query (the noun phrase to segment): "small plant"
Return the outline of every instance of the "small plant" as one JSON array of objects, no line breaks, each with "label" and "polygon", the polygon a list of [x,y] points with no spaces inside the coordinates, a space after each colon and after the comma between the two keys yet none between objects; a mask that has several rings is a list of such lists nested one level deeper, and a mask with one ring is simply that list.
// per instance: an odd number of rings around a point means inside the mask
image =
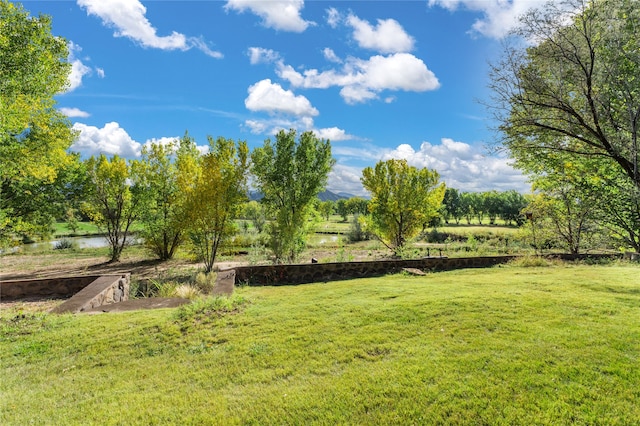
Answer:
[{"label": "small plant", "polygon": [[76,243],[70,239],[68,238],[63,238],[61,239],[55,243],[54,248],[56,250],[62,250],[75,249],[76,247]]},{"label": "small plant", "polygon": [[338,251],[336,257],[336,262],[349,262],[353,261],[354,258],[352,254],[347,254],[347,253],[344,247],[341,247]]},{"label": "small plant", "polygon": [[213,272],[208,273],[202,272],[198,272],[194,278],[195,288],[204,294],[210,294],[212,291],[216,282],[217,274]]},{"label": "small plant", "polygon": [[188,284],[181,284],[174,288],[173,292],[172,297],[176,297],[188,299],[193,300],[199,297],[201,293],[198,288]]}]

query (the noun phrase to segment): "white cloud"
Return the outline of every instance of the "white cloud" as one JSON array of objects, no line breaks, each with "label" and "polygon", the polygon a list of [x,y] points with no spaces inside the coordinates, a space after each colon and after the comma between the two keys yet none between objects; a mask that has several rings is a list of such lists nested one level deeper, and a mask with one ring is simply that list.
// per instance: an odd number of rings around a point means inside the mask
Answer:
[{"label": "white cloud", "polygon": [[126,37],[137,42],[144,47],[158,48],[164,50],[180,50],[185,51],[195,47],[212,57],[221,58],[222,53],[211,50],[202,38],[188,37],[183,34],[174,31],[168,36],[158,36],[157,31],[146,18],[146,8],[137,0],[77,0],[78,5],[85,8],[88,14],[98,16],[104,24],[115,29],[114,36],[119,37]]},{"label": "white cloud", "polygon": [[314,132],[318,138],[323,139],[327,139],[333,142],[356,139],[355,137],[346,133],[346,131],[337,127],[332,127],[328,128],[315,129]]},{"label": "white cloud", "polygon": [[95,70],[97,74],[100,78],[104,78],[105,77],[105,73],[104,69],[97,67],[96,66]]},{"label": "white cloud", "polygon": [[103,128],[88,125],[81,123],[74,123],[73,130],[78,131],[79,135],[77,139],[70,148],[71,151],[79,152],[83,156],[87,156],[98,155],[102,153],[106,155],[112,155],[116,154],[123,157],[135,157],[140,156],[141,144],[132,139],[126,131],[120,127],[119,123],[115,122],[105,123]]},{"label": "white cloud", "polygon": [[482,13],[483,18],[476,20],[472,27],[472,31],[488,37],[499,39],[503,37],[519,23],[518,18],[528,10],[534,7],[541,7],[549,1],[547,0],[512,0],[508,1],[502,0],[429,0],[427,4],[431,7],[436,5],[451,11],[455,11],[460,8]]},{"label": "white cloud", "polygon": [[364,189],[360,180],[362,173],[362,168],[358,167],[348,166],[337,162],[334,166],[328,176],[327,189],[333,192],[338,193],[342,192],[360,196],[368,196],[367,192]]},{"label": "white cloud", "polygon": [[315,69],[307,70],[302,73],[297,71],[290,66],[280,62],[276,71],[279,77],[290,82],[294,87],[313,88],[326,88],[334,86],[342,87],[341,94],[347,103],[358,103],[377,98],[379,93],[385,90],[398,90],[419,92],[437,89],[440,85],[438,80],[434,73],[428,69],[424,62],[413,55],[408,53],[398,53],[388,56],[377,55],[365,60],[350,57],[340,71],[332,70],[320,72]]},{"label": "white cloud", "polygon": [[328,9],[326,9],[327,16],[326,20],[329,26],[333,28],[337,28],[338,24],[340,23],[342,19],[338,10],[332,7]]},{"label": "white cloud", "polygon": [[244,12],[248,10],[263,19],[263,25],[266,27],[284,31],[297,32],[304,32],[306,28],[315,23],[303,20],[300,14],[301,10],[304,6],[304,0],[272,0],[268,1],[260,0],[228,0],[225,6],[225,10],[234,10],[240,13]]},{"label": "white cloud", "polygon": [[263,63],[270,63],[277,62],[280,58],[280,54],[274,50],[257,47],[250,47],[248,50],[248,55],[250,59],[250,63],[253,65]]},{"label": "white cloud", "polygon": [[323,51],[324,58],[331,62],[337,63],[341,63],[342,61],[335,53],[331,48],[326,48]]},{"label": "white cloud", "polygon": [[358,43],[360,47],[377,51],[381,53],[389,53],[408,52],[414,49],[414,39],[406,33],[400,24],[396,21],[392,19],[383,20],[379,19],[376,27],[372,26],[369,22],[361,19],[354,15],[349,15],[347,19],[347,24],[353,28],[353,37]]},{"label": "white cloud", "polygon": [[515,189],[522,192],[528,191],[529,187],[525,176],[519,171],[510,166],[508,158],[485,155],[477,149],[468,144],[455,141],[449,138],[443,138],[440,144],[434,145],[424,141],[416,152],[409,144],[403,144],[383,154],[382,159],[385,160],[393,158],[400,159],[406,159],[410,165],[421,168],[426,167],[437,171],[448,186],[464,191],[486,191],[491,189],[504,190]]},{"label": "white cloud", "polygon": [[298,116],[314,116],[318,115],[318,110],[312,106],[309,100],[305,97],[301,95],[295,95],[292,91],[284,90],[278,83],[272,83],[270,79],[265,79],[249,87],[248,91],[249,95],[245,100],[245,104],[246,108],[252,111],[261,111],[271,113],[280,113]]},{"label": "white cloud", "polygon": [[63,108],[59,108],[60,112],[61,112],[68,117],[73,118],[86,118],[90,116],[90,114],[77,108],[73,108],[61,107]]},{"label": "white cloud", "polygon": [[87,66],[79,59],[75,56],[83,49],[79,46],[71,41],[68,44],[68,49],[69,53],[68,60],[72,67],[68,79],[68,86],[66,89],[65,93],[73,91],[82,85],[82,79],[87,75],[91,73],[91,69]]}]

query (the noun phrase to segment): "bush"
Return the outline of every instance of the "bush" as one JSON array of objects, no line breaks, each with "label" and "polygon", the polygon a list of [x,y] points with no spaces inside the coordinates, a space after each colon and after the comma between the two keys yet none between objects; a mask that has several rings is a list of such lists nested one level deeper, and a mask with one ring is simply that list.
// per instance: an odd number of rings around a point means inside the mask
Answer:
[{"label": "bush", "polygon": [[73,241],[67,238],[63,238],[61,239],[55,243],[54,248],[56,250],[62,250],[73,249],[77,248],[77,244]]},{"label": "bush", "polygon": [[354,214],[351,221],[350,228],[347,234],[348,241],[352,243],[362,241],[369,240],[371,236],[368,232],[364,230],[358,214]]},{"label": "bush", "polygon": [[195,288],[204,294],[210,294],[213,290],[216,281],[217,275],[215,272],[206,273],[204,272],[198,272],[194,278]]}]

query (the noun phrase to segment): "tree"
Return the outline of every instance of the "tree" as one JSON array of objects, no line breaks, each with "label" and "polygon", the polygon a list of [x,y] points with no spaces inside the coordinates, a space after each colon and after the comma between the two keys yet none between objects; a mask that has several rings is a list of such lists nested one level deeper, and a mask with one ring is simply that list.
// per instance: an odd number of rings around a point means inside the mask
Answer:
[{"label": "tree", "polygon": [[524,222],[524,216],[522,215],[522,211],[527,204],[526,198],[520,193],[514,190],[510,190],[502,193],[500,197],[501,199],[501,205],[500,216],[509,226],[513,221],[520,227]]},{"label": "tree", "polygon": [[266,219],[263,205],[257,201],[253,200],[245,204],[244,207],[243,212],[245,219],[251,220],[254,226],[258,233],[262,233],[264,229],[266,223]]},{"label": "tree", "polygon": [[555,182],[549,179],[540,179],[534,187],[540,192],[525,209],[534,212],[543,224],[547,222],[550,229],[547,233],[554,236],[558,246],[562,247],[567,253],[578,254],[585,248],[589,247],[587,240],[591,237],[592,241],[597,233],[597,229],[594,220],[595,200],[582,198],[583,192],[569,184]]},{"label": "tree", "polygon": [[460,194],[460,206],[461,212],[463,216],[466,220],[467,224],[470,225],[474,214],[473,204],[474,202],[473,198],[474,198],[473,193],[468,192],[464,192]]},{"label": "tree", "polygon": [[34,218],[41,218],[37,211],[43,206],[31,202],[29,211],[15,196],[17,187],[26,186],[35,188],[39,185],[50,185],[56,180],[59,170],[72,162],[66,151],[73,141],[74,136],[67,118],[55,108],[54,95],[63,91],[68,84],[67,80],[71,67],[67,60],[68,54],[66,40],[51,35],[51,19],[47,16],[32,17],[19,5],[4,0],[0,0],[0,239],[6,242],[14,233],[30,233],[42,225],[40,221],[33,222]]},{"label": "tree", "polygon": [[123,248],[127,245],[132,223],[137,219],[140,212],[140,197],[135,194],[136,190],[130,181],[131,175],[131,170],[126,160],[115,155],[110,160],[102,153],[98,158],[92,157],[85,162],[88,176],[88,184],[86,192],[86,202],[84,207],[86,212],[94,223],[104,232],[109,245],[111,262],[119,262]]},{"label": "tree", "polygon": [[239,214],[242,204],[247,197],[248,148],[246,142],[240,142],[236,144],[233,140],[220,137],[216,139],[209,137],[210,152],[201,158],[200,169],[192,185],[184,187],[188,197],[186,212],[190,235],[198,256],[204,261],[206,273],[212,272],[217,253],[228,239],[235,231],[234,220]]},{"label": "tree", "polygon": [[349,214],[358,215],[364,215],[368,214],[368,206],[369,200],[365,199],[361,197],[352,197],[346,200],[346,209]]},{"label": "tree", "polygon": [[[640,233],[638,202],[640,198],[640,173],[638,165],[638,133],[640,126],[640,11],[635,0],[566,0],[561,2],[551,2],[544,8],[533,10],[525,14],[515,34],[536,44],[513,43],[507,46],[502,60],[492,66],[491,81],[494,97],[491,103],[504,136],[503,143],[515,160],[515,165],[531,174],[540,175],[553,170],[559,157],[584,171],[582,188],[597,192],[600,198],[618,206],[614,212],[602,205],[600,219],[603,224],[625,234],[624,239],[638,250],[640,245],[634,242]],[[594,182],[607,183],[614,186],[595,185]],[[623,197],[615,200],[611,196]]]},{"label": "tree", "polygon": [[445,224],[449,222],[449,218],[453,217],[457,225],[463,216],[461,200],[460,194],[458,190],[453,188],[446,188],[445,193],[443,200],[444,213],[443,214],[445,220]]},{"label": "tree", "polygon": [[335,208],[335,203],[331,200],[325,200],[327,201],[323,201],[319,202],[318,207],[318,211],[322,217],[323,217],[328,221]]},{"label": "tree", "polygon": [[374,235],[386,246],[397,254],[405,245],[407,241],[417,235],[433,217],[437,216],[445,193],[445,185],[439,182],[439,176],[437,172],[424,168],[419,170],[408,165],[406,160],[391,160],[377,162],[375,168],[368,167],[363,170],[362,181],[364,188],[371,193],[369,227]]},{"label": "tree", "polygon": [[307,222],[314,199],[324,188],[334,161],[331,156],[330,141],[318,139],[312,132],[302,132],[296,144],[296,130],[290,130],[289,132],[281,131],[276,135],[275,146],[269,138],[264,142],[264,146],[256,148],[252,154],[252,172],[255,177],[255,184],[264,196],[262,201],[274,219],[268,226],[271,249],[277,262],[284,260],[292,263],[305,246],[307,231]]},{"label": "tree", "polygon": [[347,222],[348,218],[349,212],[348,204],[346,199],[338,199],[336,203],[336,211],[342,218],[342,222]]},{"label": "tree", "polygon": [[187,133],[180,141],[167,144],[154,143],[143,146],[141,160],[134,162],[132,170],[145,208],[141,209],[140,220],[143,226],[141,234],[147,247],[161,260],[171,259],[183,241],[188,223],[185,219],[187,215],[185,210],[187,202],[186,193],[179,187],[180,174],[192,173],[190,169],[183,166],[188,163],[186,157],[191,157],[195,161],[199,155],[194,142]]},{"label": "tree", "polygon": [[485,198],[482,193],[473,192],[468,194],[470,205],[471,210],[473,216],[475,216],[481,226],[486,212]]}]

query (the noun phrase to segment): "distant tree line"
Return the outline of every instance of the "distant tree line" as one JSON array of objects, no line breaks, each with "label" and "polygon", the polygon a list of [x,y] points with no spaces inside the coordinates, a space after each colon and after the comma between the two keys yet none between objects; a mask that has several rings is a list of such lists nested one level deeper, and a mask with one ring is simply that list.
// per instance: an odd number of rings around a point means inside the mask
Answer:
[{"label": "distant tree line", "polygon": [[441,215],[446,224],[453,220],[457,225],[464,219],[469,225],[475,218],[481,226],[487,218],[490,225],[496,224],[496,219],[500,218],[508,225],[514,224],[520,227],[525,221],[525,216],[523,210],[528,204],[527,198],[522,194],[514,190],[499,192],[494,190],[482,192],[462,192],[453,188],[447,188],[445,192],[441,211]]}]

